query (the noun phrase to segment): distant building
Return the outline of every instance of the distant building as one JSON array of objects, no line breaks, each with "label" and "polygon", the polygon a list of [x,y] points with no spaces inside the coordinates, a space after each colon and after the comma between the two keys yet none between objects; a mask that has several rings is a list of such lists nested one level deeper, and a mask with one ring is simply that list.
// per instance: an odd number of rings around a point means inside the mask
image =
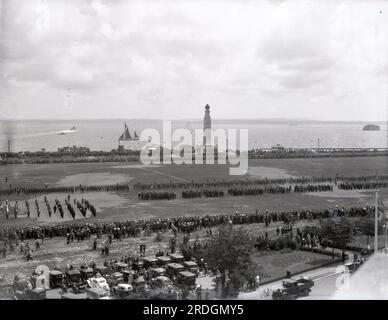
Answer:
[{"label": "distant building", "polygon": [[62,148],[58,148],[58,153],[89,153],[90,151],[90,149],[86,147],[68,146]]},{"label": "distant building", "polygon": [[283,146],[279,144],[277,144],[271,147],[271,151],[276,152],[281,152],[286,150],[287,149]]}]

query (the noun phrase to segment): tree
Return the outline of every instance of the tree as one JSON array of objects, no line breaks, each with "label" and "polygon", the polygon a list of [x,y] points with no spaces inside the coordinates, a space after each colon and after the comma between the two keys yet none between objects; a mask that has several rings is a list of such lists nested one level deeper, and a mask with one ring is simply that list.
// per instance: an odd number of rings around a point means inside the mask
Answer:
[{"label": "tree", "polygon": [[333,249],[332,253],[332,257],[334,260],[334,248],[342,248],[342,250],[346,250],[345,249],[346,244],[350,242],[352,238],[353,232],[353,228],[351,222],[347,218],[343,217],[339,219],[337,218],[328,219],[321,222],[321,234],[330,241]]},{"label": "tree", "polygon": [[[367,241],[366,245],[368,246],[370,242],[370,237],[374,237],[375,233],[375,222],[374,217],[363,217],[359,219],[358,226],[358,230],[363,234],[367,236]],[[380,223],[378,226],[378,234],[384,233],[383,232],[383,228]]]},{"label": "tree", "polygon": [[[222,274],[224,280],[228,274],[233,288],[237,293],[245,282],[255,277],[259,272],[258,266],[252,261],[251,256],[254,250],[254,241],[248,232],[243,230],[242,228],[235,229],[229,224],[218,227],[218,234],[213,235],[208,245],[205,253],[205,257],[209,267],[214,269],[218,269]],[[221,285],[225,290],[225,281]]]}]

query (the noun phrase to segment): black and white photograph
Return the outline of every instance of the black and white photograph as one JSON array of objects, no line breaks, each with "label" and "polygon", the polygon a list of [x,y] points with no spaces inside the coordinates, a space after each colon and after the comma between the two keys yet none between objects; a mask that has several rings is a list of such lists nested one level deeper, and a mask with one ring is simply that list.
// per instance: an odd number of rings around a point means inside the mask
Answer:
[{"label": "black and white photograph", "polygon": [[[254,1],[232,0],[0,0],[0,305],[7,300],[133,300],[143,304],[139,313],[150,316],[223,315],[243,316],[245,301],[284,300],[388,300],[388,1],[376,0],[260,0]],[[174,303],[193,307],[181,310]]]}]

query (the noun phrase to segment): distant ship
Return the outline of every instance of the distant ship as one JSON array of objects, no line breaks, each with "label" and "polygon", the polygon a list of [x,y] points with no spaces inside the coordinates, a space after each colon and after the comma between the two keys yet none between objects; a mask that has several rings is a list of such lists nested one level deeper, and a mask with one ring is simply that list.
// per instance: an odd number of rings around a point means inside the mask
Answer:
[{"label": "distant ship", "polygon": [[130,143],[129,147],[133,150],[137,150],[141,148],[142,146],[143,145],[147,143],[146,141],[140,141],[140,139],[135,130],[132,137],[131,133],[130,133],[128,125],[125,122],[124,125],[124,130],[123,132],[119,138],[119,149],[123,149],[124,146],[121,146],[120,143],[121,141],[126,142],[136,142],[135,144],[131,143]]},{"label": "distant ship", "polygon": [[58,132],[58,135],[65,135],[76,132],[78,131],[74,125],[70,130],[65,130]]},{"label": "distant ship", "polygon": [[378,125],[372,124],[368,124],[363,127],[363,131],[380,131],[380,127]]},{"label": "distant ship", "polygon": [[[119,141],[133,141],[134,139],[133,137],[132,139],[131,133],[130,135],[129,129],[126,123],[124,123],[124,131],[120,137],[119,136]],[[137,138],[136,131],[135,133],[135,134]]]}]

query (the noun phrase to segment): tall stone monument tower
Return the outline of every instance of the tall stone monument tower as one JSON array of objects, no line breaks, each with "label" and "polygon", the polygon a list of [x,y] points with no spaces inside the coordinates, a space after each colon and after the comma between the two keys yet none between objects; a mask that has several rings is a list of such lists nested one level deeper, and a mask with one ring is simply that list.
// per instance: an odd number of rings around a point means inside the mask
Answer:
[{"label": "tall stone monument tower", "polygon": [[210,107],[207,103],[205,107],[205,112],[203,126],[204,135],[203,140],[203,144],[204,146],[213,144],[212,143],[211,140],[211,122],[210,111]]}]

